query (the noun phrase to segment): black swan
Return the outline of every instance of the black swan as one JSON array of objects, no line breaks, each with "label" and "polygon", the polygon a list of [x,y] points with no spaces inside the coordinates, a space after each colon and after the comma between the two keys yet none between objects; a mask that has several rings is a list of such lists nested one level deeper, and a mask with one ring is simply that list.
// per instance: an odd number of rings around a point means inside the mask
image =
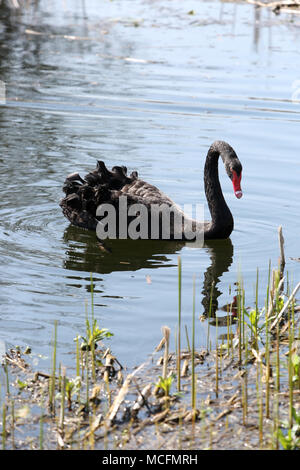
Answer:
[{"label": "black swan", "polygon": [[[110,172],[102,161],[98,161],[96,169],[89,173],[82,179],[78,173],[73,173],[66,178],[63,189],[66,195],[60,202],[63,213],[71,223],[77,226],[96,231],[99,219],[96,215],[97,208],[104,204],[112,204],[118,212],[120,197],[126,196],[127,205],[140,204],[146,207],[149,214],[152,206],[165,204],[179,214],[183,215],[181,209],[167,196],[156,187],[140,179],[136,170],[127,177],[127,168],[123,166],[114,166]],[[205,191],[212,220],[208,222],[200,222],[193,220],[186,216],[181,221],[180,227],[176,226],[172,218],[170,230],[170,238],[185,238],[184,229],[185,221],[191,222],[193,231],[201,233],[205,239],[224,239],[229,237],[233,229],[234,224],[232,215],[225,201],[220,185],[218,173],[218,160],[221,155],[227,174],[232,181],[235,194],[238,199],[242,196],[241,186],[242,166],[233,148],[227,143],[223,141],[215,141],[210,147],[207,154],[204,171],[204,179]],[[158,238],[164,238],[160,228]]]}]

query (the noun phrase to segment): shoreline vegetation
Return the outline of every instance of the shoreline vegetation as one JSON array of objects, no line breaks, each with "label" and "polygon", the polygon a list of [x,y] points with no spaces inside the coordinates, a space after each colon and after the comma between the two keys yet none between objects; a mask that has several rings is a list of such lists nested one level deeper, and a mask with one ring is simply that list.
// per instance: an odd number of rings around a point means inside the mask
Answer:
[{"label": "shoreline vegetation", "polygon": [[[281,11],[291,12],[296,14],[300,14],[300,0],[277,0],[273,1],[265,0],[246,0],[246,3],[252,4],[260,7],[264,7],[271,8],[275,14],[280,14]],[[28,2],[24,2],[24,0],[0,0],[0,5],[2,3],[6,3],[7,7],[13,10],[18,10],[18,9],[28,5]],[[242,0],[230,0],[233,2],[242,3]],[[189,14],[193,14],[193,11],[190,11]],[[83,5],[85,3],[83,0]]]},{"label": "shoreline vegetation", "polygon": [[[182,273],[181,258],[178,256],[178,320],[175,334],[176,352],[169,352],[171,330],[166,326],[162,327],[162,340],[147,360],[128,373],[107,345],[111,332],[98,326],[94,305],[93,279],[91,274],[91,312],[86,302],[85,334],[74,339],[74,367],[70,374],[58,360],[56,351],[58,327],[55,322],[52,346],[52,364],[50,372],[36,371],[30,347],[23,350],[17,347],[6,352],[2,359],[1,408],[1,427],[2,449],[102,449],[129,450],[150,449],[173,450],[236,449],[300,449],[300,328],[299,315],[300,309],[295,300],[300,283],[293,287],[288,275],[284,276],[285,263],[282,231],[280,226],[279,231],[280,257],[277,270],[270,266],[264,307],[258,305],[259,271],[256,277],[256,290],[253,308],[246,308],[242,277],[237,282],[235,299],[224,308],[223,316],[209,315],[199,319],[207,322],[207,346],[199,350],[195,347],[196,311],[196,279],[192,280],[193,307],[192,312],[192,332],[183,327],[181,319],[181,283]],[[213,348],[210,336],[211,328],[215,328],[216,343]],[[222,334],[218,334],[218,329],[222,328]]]},{"label": "shoreline vegetation", "polygon": [[266,1],[256,0],[246,0],[247,3],[255,5],[258,7],[264,7],[271,8],[274,13],[278,15],[282,12],[284,12],[296,14],[300,14],[300,1],[298,0],[286,0],[272,1],[264,0]]}]

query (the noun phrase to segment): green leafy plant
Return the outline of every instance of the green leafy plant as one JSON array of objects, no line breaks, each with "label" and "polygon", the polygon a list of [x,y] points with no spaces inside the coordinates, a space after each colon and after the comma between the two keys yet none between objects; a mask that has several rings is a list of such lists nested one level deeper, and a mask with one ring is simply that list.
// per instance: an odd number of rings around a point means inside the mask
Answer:
[{"label": "green leafy plant", "polygon": [[86,323],[87,325],[86,332],[87,330],[86,337],[79,335],[75,338],[74,339],[75,342],[77,339],[82,339],[83,341],[79,347],[83,350],[91,350],[93,346],[95,350],[97,346],[97,343],[105,338],[108,338],[114,335],[105,328],[100,329],[97,324],[97,320],[95,319],[92,324],[91,328],[90,323],[87,318]]},{"label": "green leafy plant", "polygon": [[292,427],[287,432],[285,435],[281,429],[278,430],[278,438],[284,450],[292,450],[299,449],[300,447],[300,438],[297,437]]},{"label": "green leafy plant", "polygon": [[164,379],[162,376],[159,376],[159,382],[156,384],[157,388],[164,390],[166,396],[170,396],[170,392],[172,384],[176,376],[175,374],[171,374],[170,376]]},{"label": "green leafy plant", "polygon": [[73,379],[70,380],[66,378],[65,387],[65,391],[67,398],[68,402],[68,406],[69,410],[71,410],[72,402],[72,396],[80,391],[81,383],[81,378],[78,376]]},{"label": "green leafy plant", "polygon": [[299,380],[300,364],[300,358],[297,353],[293,353],[291,357],[291,362],[293,369],[293,376],[292,378],[293,382],[297,382]]},{"label": "green leafy plant", "polygon": [[252,333],[255,338],[260,339],[260,334],[262,330],[263,330],[265,326],[265,322],[263,322],[263,324],[259,323],[260,320],[263,314],[265,309],[264,308],[260,311],[255,309],[250,310],[248,313],[245,309],[244,312],[245,314],[249,320],[249,324],[247,321],[247,323]]},{"label": "green leafy plant", "polygon": [[20,391],[26,388],[29,385],[25,382],[22,382],[22,381],[18,379],[17,381],[17,385]]},{"label": "green leafy plant", "polygon": [[300,437],[300,411],[298,415],[297,412],[293,406],[292,411],[292,415],[295,423],[293,427],[295,430],[296,435]]},{"label": "green leafy plant", "polygon": [[[67,399],[68,405],[68,409],[71,410],[72,408],[72,397],[80,391],[81,385],[81,377],[77,376],[76,377],[72,379],[67,379],[69,378],[65,377],[65,384],[64,389],[65,395]],[[56,395],[56,399],[61,399],[62,395],[62,391],[61,391]]]},{"label": "green leafy plant", "polygon": [[294,407],[292,409],[292,415],[294,424],[290,429],[287,422],[282,423],[283,427],[287,429],[287,433],[284,433],[279,427],[278,432],[278,438],[284,450],[293,450],[300,449],[300,412],[299,415]]}]

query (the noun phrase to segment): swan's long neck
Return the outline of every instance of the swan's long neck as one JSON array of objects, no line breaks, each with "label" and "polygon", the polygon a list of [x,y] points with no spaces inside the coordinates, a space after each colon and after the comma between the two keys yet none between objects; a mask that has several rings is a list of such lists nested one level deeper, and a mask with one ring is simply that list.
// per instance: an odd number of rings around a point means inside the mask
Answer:
[{"label": "swan's long neck", "polygon": [[210,148],[207,156],[204,171],[204,179],[205,191],[209,209],[211,214],[211,223],[204,237],[208,238],[218,236],[218,238],[225,238],[229,236],[233,229],[233,218],[230,210],[227,205],[223,195],[219,180],[218,165],[219,156],[221,155],[224,164],[229,157],[230,159],[230,152],[231,148],[229,145],[222,142],[215,142]]}]

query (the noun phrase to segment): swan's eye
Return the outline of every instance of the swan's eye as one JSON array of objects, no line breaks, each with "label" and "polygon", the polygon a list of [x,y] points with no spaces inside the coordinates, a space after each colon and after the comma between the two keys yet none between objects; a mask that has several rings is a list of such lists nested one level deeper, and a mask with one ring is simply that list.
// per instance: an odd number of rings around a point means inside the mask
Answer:
[{"label": "swan's eye", "polygon": [[242,173],[239,174],[239,176],[235,170],[232,170],[232,180],[234,191],[235,194],[237,198],[241,198],[243,194],[241,189],[240,182],[241,184]]}]

